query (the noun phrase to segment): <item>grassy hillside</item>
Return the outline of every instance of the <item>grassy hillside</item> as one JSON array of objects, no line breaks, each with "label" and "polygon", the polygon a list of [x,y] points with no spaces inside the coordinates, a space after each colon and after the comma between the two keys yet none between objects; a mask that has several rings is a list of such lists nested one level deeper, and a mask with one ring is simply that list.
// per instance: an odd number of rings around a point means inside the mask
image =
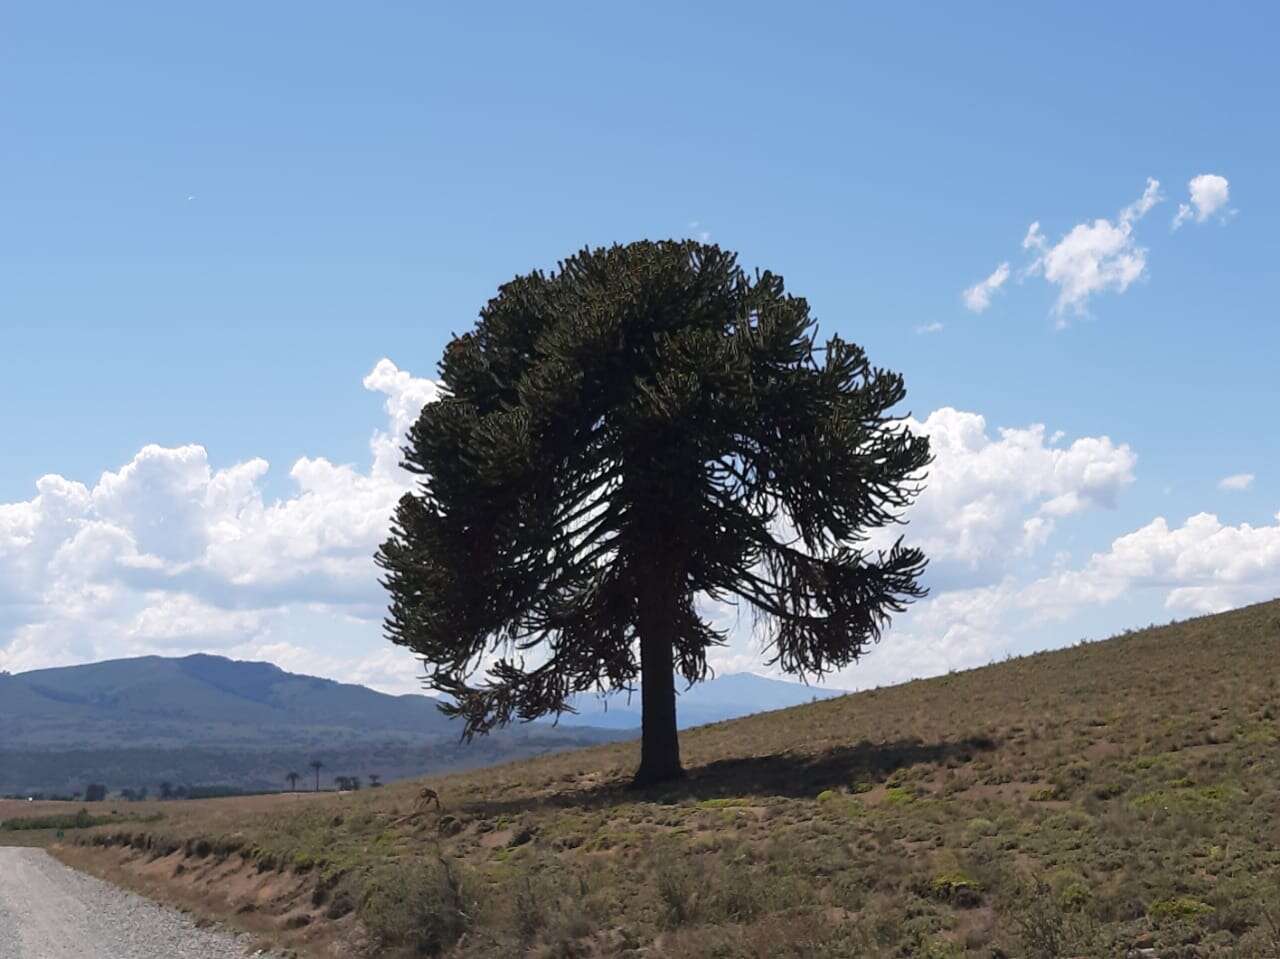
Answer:
[{"label": "grassy hillside", "polygon": [[635,743],[600,747],[439,779],[444,811],[408,818],[414,785],[288,804],[213,802],[157,807],[161,821],[98,828],[95,847],[68,850],[67,857],[134,884],[220,912],[318,954],[442,954],[455,956],[836,957],[1278,956],[1280,945],[1280,603],[1270,603],[966,672],[696,729],[682,737],[690,778],[678,786],[636,794],[624,786],[637,758]]}]

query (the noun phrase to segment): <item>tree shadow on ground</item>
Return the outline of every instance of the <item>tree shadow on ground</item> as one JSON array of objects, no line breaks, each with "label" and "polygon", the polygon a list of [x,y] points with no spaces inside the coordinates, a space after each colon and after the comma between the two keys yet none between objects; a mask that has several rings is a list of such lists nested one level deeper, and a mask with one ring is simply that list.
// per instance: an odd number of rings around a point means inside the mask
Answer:
[{"label": "tree shadow on ground", "polygon": [[510,799],[470,801],[463,806],[467,812],[482,816],[497,816],[550,807],[590,809],[636,802],[676,803],[689,798],[694,800],[761,797],[813,798],[822,791],[862,783],[881,784],[897,769],[923,763],[970,762],[976,754],[997,748],[997,742],[986,737],[971,737],[953,742],[925,743],[915,738],[882,743],[865,742],[814,753],[793,752],[720,760],[687,769],[685,778],[668,784],[642,789],[631,788],[628,778],[621,778],[583,788],[566,787],[556,792]]}]

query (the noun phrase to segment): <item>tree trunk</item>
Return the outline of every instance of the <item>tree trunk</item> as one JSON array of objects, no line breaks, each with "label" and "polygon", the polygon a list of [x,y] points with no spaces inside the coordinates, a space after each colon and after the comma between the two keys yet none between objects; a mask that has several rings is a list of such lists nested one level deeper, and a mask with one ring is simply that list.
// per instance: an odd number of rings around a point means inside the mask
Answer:
[{"label": "tree trunk", "polygon": [[644,574],[644,581],[639,584],[639,623],[641,662],[642,731],[641,763],[632,783],[639,787],[682,778],[677,726],[674,669],[674,651],[677,590],[676,576],[667,557],[665,562],[653,564]]}]

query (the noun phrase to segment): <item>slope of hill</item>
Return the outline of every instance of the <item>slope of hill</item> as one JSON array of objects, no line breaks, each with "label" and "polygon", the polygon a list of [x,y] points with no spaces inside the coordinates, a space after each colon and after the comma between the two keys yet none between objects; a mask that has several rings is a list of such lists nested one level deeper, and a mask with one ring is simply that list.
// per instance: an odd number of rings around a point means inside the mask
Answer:
[{"label": "slope of hill", "polygon": [[638,755],[635,743],[609,745],[436,779],[444,810],[413,815],[414,783],[342,797],[153,805],[162,820],[87,831],[88,843],[60,851],[69,860],[144,889],[226,917],[315,955],[434,954],[454,956],[815,957],[1273,957],[1280,955],[1280,601],[963,672],[696,729],[681,737],[690,776],[680,784],[638,793],[625,786]]}]

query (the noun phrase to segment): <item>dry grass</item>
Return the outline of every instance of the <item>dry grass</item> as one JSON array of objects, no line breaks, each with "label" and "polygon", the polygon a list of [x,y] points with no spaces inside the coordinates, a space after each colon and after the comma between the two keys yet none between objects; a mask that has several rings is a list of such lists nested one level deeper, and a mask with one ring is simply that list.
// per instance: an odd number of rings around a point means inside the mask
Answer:
[{"label": "dry grass", "polygon": [[89,829],[98,859],[124,876],[148,874],[193,891],[240,875],[245,889],[208,900],[225,913],[251,905],[255,922],[316,953],[661,957],[1116,956],[1151,947],[1161,956],[1275,957],[1280,949],[1280,605],[1271,603],[952,675],[701,728],[682,738],[690,777],[676,786],[637,793],[625,787],[638,750],[623,743],[434,780],[445,810],[406,820],[416,787],[412,782],[344,796],[236,799],[147,805],[164,813],[161,822]]}]

